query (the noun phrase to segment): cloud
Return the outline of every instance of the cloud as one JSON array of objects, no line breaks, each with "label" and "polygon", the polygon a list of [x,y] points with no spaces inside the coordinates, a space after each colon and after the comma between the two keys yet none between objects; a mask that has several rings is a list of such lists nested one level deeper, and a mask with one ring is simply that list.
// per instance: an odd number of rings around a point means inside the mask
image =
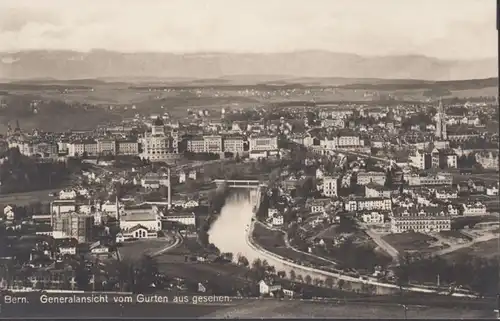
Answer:
[{"label": "cloud", "polygon": [[[125,51],[199,52],[204,51],[270,52],[315,49],[356,53],[363,55],[381,55],[389,53],[410,53],[446,57],[458,56],[471,58],[497,56],[495,26],[495,0],[376,0],[316,0],[312,1],[298,0],[140,0],[91,0],[83,1],[43,0],[2,0],[0,4],[0,51],[8,51],[28,49],[68,49],[86,51],[96,48]],[[467,27],[457,30],[456,25],[473,26],[474,31],[467,31]],[[467,44],[473,44],[473,48],[467,48]]]}]

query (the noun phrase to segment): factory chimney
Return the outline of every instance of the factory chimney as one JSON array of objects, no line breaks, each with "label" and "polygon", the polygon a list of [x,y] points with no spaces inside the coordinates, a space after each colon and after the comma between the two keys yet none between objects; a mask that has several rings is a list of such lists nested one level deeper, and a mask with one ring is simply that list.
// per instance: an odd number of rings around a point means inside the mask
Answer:
[{"label": "factory chimney", "polygon": [[115,199],[116,205],[116,219],[119,223],[120,221],[120,214],[119,199],[117,194],[116,196],[116,201]]},{"label": "factory chimney", "polygon": [[168,201],[167,208],[170,209],[171,209],[171,170],[169,167],[167,171],[168,186],[168,190],[167,201]]}]

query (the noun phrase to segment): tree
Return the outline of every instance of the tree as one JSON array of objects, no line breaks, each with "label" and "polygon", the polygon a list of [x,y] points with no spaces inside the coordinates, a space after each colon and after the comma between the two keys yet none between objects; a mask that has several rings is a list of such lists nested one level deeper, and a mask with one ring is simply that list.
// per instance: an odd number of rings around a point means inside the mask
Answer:
[{"label": "tree", "polygon": [[168,187],[163,185],[161,187],[160,185],[159,191],[160,195],[164,198],[167,198],[168,196]]},{"label": "tree", "polygon": [[292,281],[296,280],[296,276],[297,278],[295,271],[293,270],[291,270],[289,274],[289,277],[291,281]]},{"label": "tree", "polygon": [[343,290],[343,289],[345,286],[345,281],[343,279],[339,279],[337,283],[337,286],[339,290]]},{"label": "tree", "polygon": [[302,275],[298,275],[296,278],[299,283],[303,283],[304,279],[303,279]]},{"label": "tree", "polygon": [[148,289],[156,280],[159,271],[158,268],[158,264],[156,260],[152,257],[148,255],[143,255],[140,260],[138,265],[138,269],[136,270],[137,280],[136,284],[140,290],[144,291]]},{"label": "tree", "polygon": [[325,280],[325,285],[329,288],[333,288],[334,283],[334,279],[330,276],[328,276]]},{"label": "tree", "polygon": [[306,275],[304,279],[304,280],[306,283],[307,284],[311,284],[312,282],[312,277],[310,275]]},{"label": "tree", "polygon": [[286,278],[286,271],[280,270],[282,271],[278,271],[277,274],[278,277],[283,279]]},{"label": "tree", "polygon": [[89,271],[88,270],[85,265],[85,261],[81,260],[78,265],[78,266],[75,271],[75,278],[76,286],[78,290],[88,290],[90,280],[91,276]]},{"label": "tree", "polygon": [[248,259],[244,256],[240,255],[238,257],[238,264],[244,266],[244,267],[248,267],[249,263]]},{"label": "tree", "polygon": [[261,268],[262,268],[263,265],[261,260],[259,258],[255,259],[252,263],[252,269],[257,270]]}]

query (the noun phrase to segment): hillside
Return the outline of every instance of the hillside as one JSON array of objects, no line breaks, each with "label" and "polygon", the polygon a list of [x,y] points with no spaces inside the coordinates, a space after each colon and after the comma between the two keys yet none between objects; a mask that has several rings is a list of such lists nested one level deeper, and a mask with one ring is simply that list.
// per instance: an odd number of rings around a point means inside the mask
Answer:
[{"label": "hillside", "polygon": [[99,78],[114,78],[127,79],[155,77],[160,78],[172,78],[213,79],[230,76],[249,75],[270,76],[287,75],[283,78],[299,78],[304,77],[319,78],[332,77],[355,78],[406,79],[451,80],[486,78],[496,76],[498,69],[497,59],[487,59],[472,61],[461,61],[443,60],[422,56],[408,55],[404,56],[366,57],[350,54],[319,51],[308,51],[288,53],[260,54],[231,54],[227,53],[203,54],[135,53],[123,53],[99,50],[95,50],[87,53],[68,51],[24,51],[16,53],[0,53],[0,79],[7,80],[42,78],[66,79]]}]

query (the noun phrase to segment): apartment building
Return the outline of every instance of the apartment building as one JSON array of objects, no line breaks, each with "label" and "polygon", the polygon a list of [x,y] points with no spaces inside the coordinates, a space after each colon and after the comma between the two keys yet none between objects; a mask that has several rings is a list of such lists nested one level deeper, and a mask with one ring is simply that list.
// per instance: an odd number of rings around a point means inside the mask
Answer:
[{"label": "apartment building", "polygon": [[493,169],[498,170],[499,168],[499,156],[497,151],[483,151],[485,152],[480,152],[475,154],[476,162],[486,169]]},{"label": "apartment building", "polygon": [[432,151],[431,156],[431,164],[432,168],[442,168],[440,169],[449,168],[457,168],[457,160],[458,158],[456,154],[453,150],[449,149],[438,149],[436,148]]},{"label": "apartment building", "polygon": [[239,136],[226,136],[228,137],[224,137],[223,142],[224,148],[224,152],[228,152],[236,154],[242,154],[244,150],[244,141],[243,137]]},{"label": "apartment building", "polygon": [[212,135],[214,136],[203,136],[204,146],[204,152],[207,153],[212,153],[217,154],[223,152],[223,140],[222,136],[216,135]]},{"label": "apartment building", "polygon": [[120,140],[118,141],[117,142],[117,154],[120,155],[138,155],[139,153],[139,144],[137,141],[127,140]]},{"label": "apartment building", "polygon": [[94,223],[94,218],[92,215],[88,215],[74,212],[70,212],[66,213],[62,213],[55,215],[53,222],[53,231],[52,236],[57,239],[60,238],[74,238],[80,243],[90,242],[92,239],[92,231]]},{"label": "apartment building", "polygon": [[112,139],[99,139],[96,141],[97,145],[98,153],[102,155],[116,155],[117,147],[117,145],[116,140]]},{"label": "apartment building", "polygon": [[338,196],[339,177],[337,176],[324,176],[323,179],[322,187],[323,191],[323,195],[324,195],[328,197],[334,197]]},{"label": "apartment building", "polygon": [[203,138],[204,137],[193,137],[187,141],[187,151],[194,153],[204,153],[205,151],[205,142]]},{"label": "apartment building", "polygon": [[453,179],[450,173],[440,173],[436,175],[421,176],[419,175],[410,175],[406,178],[410,186],[427,186],[448,185],[452,185]]},{"label": "apartment building", "polygon": [[470,202],[472,203],[462,204],[463,208],[463,214],[464,216],[485,215],[487,214],[487,207],[483,204],[480,202]]},{"label": "apartment building", "polygon": [[425,170],[431,168],[432,166],[432,159],[431,155],[423,150],[419,149],[414,152],[414,154],[409,157],[410,161],[410,165],[416,168],[421,170]]},{"label": "apartment building", "polygon": [[253,136],[248,139],[249,143],[249,150],[250,152],[255,151],[270,151],[277,150],[278,148],[278,138],[275,136]]},{"label": "apartment building", "polygon": [[408,231],[412,231],[424,233],[444,231],[449,231],[451,228],[451,216],[442,209],[434,207],[419,208],[413,207],[415,208],[398,208],[393,214],[391,218],[391,226],[390,228],[392,233],[402,233]]},{"label": "apartment building", "polygon": [[371,183],[377,184],[383,186],[385,186],[384,185],[386,181],[386,173],[382,172],[358,172],[357,175],[357,184],[360,185],[367,185]]},{"label": "apartment building", "polygon": [[348,199],[344,202],[344,206],[345,210],[350,212],[361,211],[365,210],[368,211],[377,210],[386,211],[390,211],[392,208],[392,200],[389,198],[374,198],[355,197]]}]

